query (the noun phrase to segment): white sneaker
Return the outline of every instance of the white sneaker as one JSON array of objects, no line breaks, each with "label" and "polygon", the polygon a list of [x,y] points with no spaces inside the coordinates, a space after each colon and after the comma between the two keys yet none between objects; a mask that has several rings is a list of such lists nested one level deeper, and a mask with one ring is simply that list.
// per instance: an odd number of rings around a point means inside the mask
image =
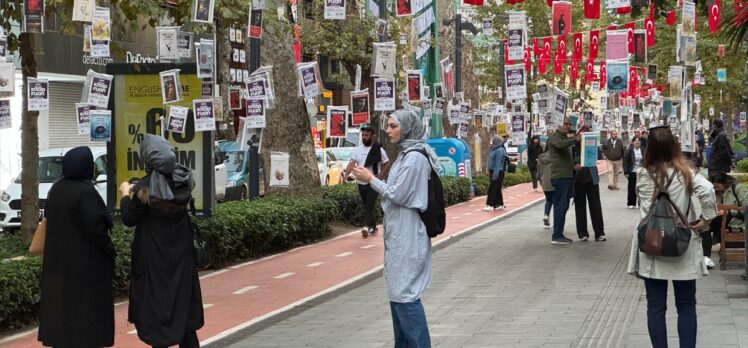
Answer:
[{"label": "white sneaker", "polygon": [[704,259],[705,263],[707,267],[708,268],[712,268],[716,266],[716,265],[713,260],[712,260],[708,257],[705,256]]},{"label": "white sneaker", "polygon": [[484,211],[492,211],[495,209],[491,206],[487,206],[481,209]]},{"label": "white sneaker", "polygon": [[635,209],[635,206],[631,205],[630,206],[629,204],[628,209]]},{"label": "white sneaker", "polygon": [[501,210],[505,209],[505,206],[502,205],[494,208],[492,209],[495,211]]}]

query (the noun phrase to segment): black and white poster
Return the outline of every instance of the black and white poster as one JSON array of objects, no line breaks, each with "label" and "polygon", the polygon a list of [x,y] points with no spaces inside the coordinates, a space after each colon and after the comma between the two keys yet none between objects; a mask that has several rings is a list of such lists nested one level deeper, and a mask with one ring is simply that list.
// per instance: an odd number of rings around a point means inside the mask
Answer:
[{"label": "black and white poster", "polygon": [[512,65],[505,68],[506,95],[507,99],[512,100],[518,100],[527,98],[527,94],[524,64],[518,64],[516,65]]},{"label": "black and white poster", "polygon": [[96,107],[105,109],[108,107],[112,84],[113,79],[113,75],[102,74],[96,73],[92,71],[88,71],[90,83],[86,83],[86,86],[90,86],[89,88],[87,98],[83,101]]},{"label": "black and white poster", "polygon": [[199,79],[211,78],[213,77],[214,67],[214,44],[213,40],[200,39],[200,42],[195,44],[196,49],[197,63],[197,74]]},{"label": "black and white poster", "polygon": [[215,130],[215,122],[214,105],[213,99],[197,99],[193,101],[193,107],[195,118],[195,131],[211,131]]},{"label": "black and white poster", "polygon": [[433,114],[442,115],[443,115],[446,102],[444,98],[440,98],[436,99],[433,105]]},{"label": "black and white poster", "polygon": [[438,83],[434,84],[435,97],[438,98],[446,98],[444,83]]},{"label": "black and white poster", "polygon": [[374,80],[375,89],[374,94],[374,111],[395,111],[395,84],[394,80],[390,79],[379,78]]},{"label": "black and white poster", "polygon": [[169,113],[167,129],[169,132],[184,133],[186,126],[189,112],[189,108],[173,105],[169,106]]},{"label": "black and white poster", "polygon": [[0,35],[0,59],[3,60],[7,57],[7,37],[1,34]]},{"label": "black and white poster", "polygon": [[28,111],[44,111],[49,110],[49,84],[48,80],[44,79],[37,79],[28,77]]},{"label": "black and white poster", "polygon": [[557,91],[554,106],[552,123],[557,126],[562,124],[565,116],[566,116],[566,111],[568,103],[568,94],[561,91]]},{"label": "black and white poster", "polygon": [[7,62],[0,62],[0,94],[4,97],[9,97],[14,95],[15,89],[15,68],[13,63]]},{"label": "black and white poster", "polygon": [[188,58],[186,59],[192,58],[192,46],[194,39],[194,34],[189,32],[180,31],[178,35],[178,54],[179,58]]},{"label": "black and white poster", "polygon": [[75,103],[77,120],[78,130],[78,135],[85,135],[90,133],[90,110],[96,110],[94,106],[84,103]]},{"label": "black and white poster", "polygon": [[162,100],[164,104],[168,104],[182,100],[181,85],[179,77],[180,69],[175,69],[171,70],[165,71],[159,73],[160,77],[162,96]]},{"label": "black and white poster", "polygon": [[306,99],[310,99],[316,97],[321,93],[317,76],[316,67],[317,67],[316,62],[312,64],[300,64],[298,68],[298,77],[301,82],[302,86],[303,94]]},{"label": "black and white poster", "polygon": [[392,42],[387,42],[383,43],[373,43],[373,52],[372,56],[373,58],[371,76],[378,77],[388,77],[386,78],[394,77],[396,70],[396,45]]},{"label": "black and white poster", "polygon": [[324,0],[324,19],[331,20],[345,20],[346,16],[346,0]]},{"label": "black and white poster", "polygon": [[12,127],[12,119],[11,114],[10,99],[0,99],[0,129],[8,129]]},{"label": "black and white poster", "polygon": [[483,30],[483,34],[487,36],[489,36],[493,35],[493,23],[491,19],[484,19],[482,24]]},{"label": "black and white poster", "polygon": [[214,0],[194,0],[193,15],[192,22],[213,23]]},{"label": "black and white poster", "polygon": [[245,127],[250,129],[259,128],[266,128],[266,122],[265,99],[247,99],[246,102],[246,112]]},{"label": "black and white poster", "polygon": [[157,27],[156,29],[158,45],[158,56],[159,60],[163,60],[170,61],[180,59],[179,40],[179,32],[178,27]]}]

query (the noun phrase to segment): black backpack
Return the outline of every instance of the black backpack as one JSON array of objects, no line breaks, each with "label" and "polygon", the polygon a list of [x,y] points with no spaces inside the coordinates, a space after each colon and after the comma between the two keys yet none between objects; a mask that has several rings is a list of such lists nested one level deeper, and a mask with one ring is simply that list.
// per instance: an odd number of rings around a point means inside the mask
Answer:
[{"label": "black backpack", "polygon": [[668,193],[668,189],[678,172],[674,170],[665,187],[656,192],[655,198],[646,216],[642,219],[637,228],[638,236],[639,250],[648,255],[656,256],[677,257],[683,255],[686,251],[690,242],[692,229],[687,219],[690,209],[691,201],[690,194],[688,195],[689,199],[688,207],[685,214],[682,214],[678,208],[672,201]]},{"label": "black backpack", "polygon": [[[438,174],[431,167],[428,183],[428,206],[426,210],[420,213],[420,217],[426,228],[429,237],[433,238],[443,233],[446,226],[446,215],[445,211],[443,186]],[[430,155],[423,149],[414,149],[416,150],[406,151],[405,156],[410,152],[418,152],[422,154],[430,161]]]}]

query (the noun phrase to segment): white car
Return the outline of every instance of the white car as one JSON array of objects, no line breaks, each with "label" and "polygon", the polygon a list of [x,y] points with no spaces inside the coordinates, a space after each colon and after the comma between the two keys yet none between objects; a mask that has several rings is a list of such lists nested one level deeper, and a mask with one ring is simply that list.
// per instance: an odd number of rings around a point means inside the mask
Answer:
[{"label": "white car", "polygon": [[[43,215],[46,204],[47,195],[50,189],[55,182],[62,178],[62,161],[64,154],[73,148],[59,148],[47,150],[40,152],[39,157],[38,175],[39,177],[39,200],[40,216]],[[21,200],[21,175],[19,174],[18,178],[11,183],[5,190],[0,190],[0,229],[5,230],[16,229],[20,228]],[[105,146],[100,147],[90,147],[94,155],[95,173],[96,180],[94,184],[96,189],[106,203],[107,198],[107,184],[106,167],[107,159]]]}]

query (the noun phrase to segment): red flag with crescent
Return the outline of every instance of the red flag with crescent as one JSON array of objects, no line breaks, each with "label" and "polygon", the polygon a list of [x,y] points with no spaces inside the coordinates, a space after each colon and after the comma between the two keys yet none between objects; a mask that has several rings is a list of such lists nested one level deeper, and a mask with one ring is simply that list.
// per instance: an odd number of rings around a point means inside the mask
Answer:
[{"label": "red flag with crescent", "polygon": [[625,23],[624,27],[627,31],[628,43],[628,52],[631,53],[635,52],[634,37],[634,32],[636,24],[635,22]]},{"label": "red flag with crescent", "polygon": [[607,74],[606,63],[607,62],[604,61],[600,62],[600,71],[599,82],[601,86],[606,85],[607,87]]},{"label": "red flag with crescent", "polygon": [[655,18],[656,6],[654,1],[650,1],[650,7],[649,18],[653,19]]},{"label": "red flag with crescent", "polygon": [[533,38],[532,40],[533,46],[533,52],[535,57],[539,57],[542,52],[540,49],[539,44],[539,42],[537,38]]},{"label": "red flag with crescent", "polygon": [[677,21],[676,16],[676,12],[677,11],[673,10],[669,12],[668,11],[666,18],[666,24],[670,26],[675,25]]},{"label": "red flag with crescent", "polygon": [[578,77],[578,61],[574,60],[572,60],[571,65],[571,81],[576,81]]},{"label": "red flag with crescent", "polygon": [[600,17],[600,0],[584,0],[584,17],[588,19],[599,19]]},{"label": "red flag with crescent", "polygon": [[710,33],[719,31],[719,27],[721,23],[721,0],[707,0],[708,7],[709,19],[709,31]]},{"label": "red flag with crescent", "polygon": [[551,56],[552,44],[552,37],[545,37],[543,41],[543,49],[544,53],[549,60]]},{"label": "red flag with crescent", "polygon": [[589,59],[586,64],[586,77],[585,79],[587,83],[589,83],[593,81],[595,76],[594,73],[594,61],[593,59]]},{"label": "red flag with crescent", "polygon": [[563,64],[567,61],[567,55],[566,36],[562,35],[557,37],[557,51],[556,56],[558,60],[559,58]]},{"label": "red flag with crescent", "polygon": [[545,74],[547,70],[548,58],[548,57],[544,52],[540,54],[538,61],[538,70],[540,74]]},{"label": "red flag with crescent", "polygon": [[590,33],[589,59],[595,59],[598,57],[599,45],[599,30],[593,30]]},{"label": "red flag with crescent", "polygon": [[572,59],[576,61],[581,61],[583,56],[582,47],[583,34],[581,33],[577,33],[573,34],[573,48]]},{"label": "red flag with crescent", "polygon": [[561,59],[557,56],[554,60],[554,74],[555,74],[559,75],[563,73],[563,65]]},{"label": "red flag with crescent", "polygon": [[651,47],[655,45],[655,26],[654,21],[652,17],[651,17],[644,19],[644,24],[646,32],[646,39],[647,43],[646,45],[647,47]]},{"label": "red flag with crescent", "polygon": [[638,78],[637,67],[632,66],[630,67],[629,68],[629,95],[637,95],[638,93],[638,87],[639,83]]},{"label": "red flag with crescent", "polygon": [[526,72],[528,72],[528,74],[531,70],[531,48],[529,47],[525,47],[524,52],[523,62],[524,62]]}]

